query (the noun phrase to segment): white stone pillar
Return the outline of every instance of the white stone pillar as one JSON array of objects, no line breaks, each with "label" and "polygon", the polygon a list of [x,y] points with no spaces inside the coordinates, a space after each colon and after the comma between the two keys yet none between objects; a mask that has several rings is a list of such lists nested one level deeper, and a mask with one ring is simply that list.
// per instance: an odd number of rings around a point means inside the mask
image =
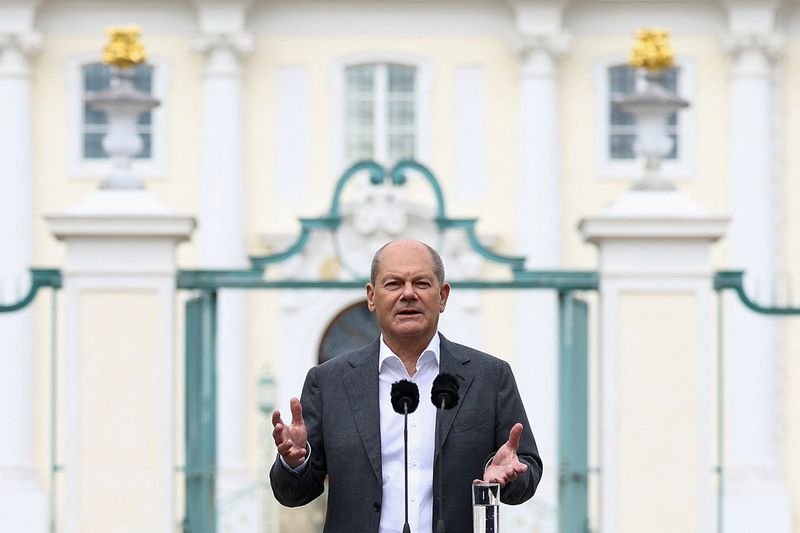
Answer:
[{"label": "white stone pillar", "polygon": [[[33,261],[32,164],[31,139],[31,92],[29,58],[39,48],[40,36],[31,32],[5,33],[0,29],[0,158],[2,162],[3,186],[0,196],[0,265],[0,302],[11,303],[24,295],[30,285],[28,271]],[[0,337],[3,341],[3,354],[0,358],[0,427],[8,429],[0,432],[0,531],[44,532],[47,524],[46,495],[33,464],[34,370],[34,338],[33,315],[30,307],[10,314],[0,314]]]},{"label": "white stone pillar", "polygon": [[[730,211],[732,220],[728,236],[729,264],[731,268],[744,270],[746,291],[757,301],[767,304],[774,303],[776,271],[780,258],[777,244],[780,239],[774,212],[779,204],[775,183],[774,132],[772,72],[774,62],[781,50],[782,40],[773,33],[775,4],[768,2],[757,4],[755,11],[747,9],[749,2],[730,8],[730,25],[732,34],[723,41],[724,49],[731,54],[730,165]],[[726,294],[724,349],[725,364],[724,519],[726,532],[743,533],[759,529],[776,533],[788,533],[791,529],[791,512],[789,492],[781,474],[780,413],[780,355],[778,340],[778,325],[774,318],[758,315],[745,308],[734,294]]]},{"label": "white stone pillar", "polygon": [[175,363],[176,359],[175,290],[175,246],[190,236],[195,222],[188,216],[175,214],[159,205],[146,190],[103,190],[94,191],[84,203],[65,212],[46,215],[52,233],[65,243],[66,255],[63,267],[63,391],[60,406],[63,483],[60,487],[59,532],[76,533],[87,531],[143,531],[174,533],[177,516],[175,505]]},{"label": "white stone pillar", "polygon": [[[556,269],[560,267],[560,184],[558,128],[558,61],[569,50],[569,37],[562,33],[561,18],[563,2],[514,2],[517,33],[512,45],[520,57],[516,204],[517,228],[515,253],[525,256],[527,269]],[[544,462],[556,473],[558,468],[558,322],[557,295],[552,291],[523,291],[515,294],[515,318],[516,344],[515,371]],[[544,477],[535,499],[527,509],[513,509],[509,526],[514,529],[529,529],[535,526],[546,533],[557,531],[558,474]]]},{"label": "white stone pillar", "polygon": [[642,524],[657,524],[658,531],[715,532],[714,466],[713,445],[715,434],[715,366],[716,310],[710,247],[723,234],[726,219],[710,216],[678,191],[627,191],[615,204],[600,214],[580,221],[584,238],[598,246],[600,257],[600,307],[599,311],[600,367],[600,438],[601,462],[599,530],[608,533],[633,533],[642,531]]},{"label": "white stone pillar", "polygon": [[[200,21],[204,34],[196,43],[196,49],[205,55],[203,91],[203,133],[199,245],[201,268],[246,268],[245,229],[245,191],[242,102],[243,98],[242,59],[252,52],[254,45],[252,37],[242,31],[247,2],[201,2],[199,8]],[[260,522],[259,493],[253,491],[255,484],[246,466],[246,416],[256,408],[255,402],[248,406],[246,392],[256,385],[246,381],[248,376],[245,343],[245,295],[242,291],[222,290],[218,298],[217,383],[217,432],[218,494],[220,503],[219,528],[226,531],[243,532],[256,531]]]}]

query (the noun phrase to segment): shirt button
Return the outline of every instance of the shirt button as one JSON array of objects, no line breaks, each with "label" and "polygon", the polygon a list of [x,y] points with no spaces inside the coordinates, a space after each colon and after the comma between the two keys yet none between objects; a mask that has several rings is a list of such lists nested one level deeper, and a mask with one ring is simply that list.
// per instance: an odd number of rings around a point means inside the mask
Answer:
[{"label": "shirt button", "polygon": [[412,465],[410,466],[417,466],[417,460],[412,460],[410,464]]},{"label": "shirt button", "polygon": [[411,426],[414,428],[418,427],[417,426],[417,423],[416,422],[412,422]]},{"label": "shirt button", "polygon": [[416,502],[416,497],[412,496],[411,499],[412,502]]}]

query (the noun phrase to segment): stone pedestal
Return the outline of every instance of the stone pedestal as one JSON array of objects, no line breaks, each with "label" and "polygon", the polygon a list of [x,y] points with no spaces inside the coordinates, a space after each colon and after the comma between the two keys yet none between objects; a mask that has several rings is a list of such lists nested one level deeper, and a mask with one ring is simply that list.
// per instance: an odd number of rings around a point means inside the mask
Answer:
[{"label": "stone pedestal", "polygon": [[584,238],[598,246],[600,255],[600,386],[601,516],[600,530],[609,533],[632,533],[641,531],[644,524],[658,524],[658,531],[706,532],[715,530],[715,423],[716,311],[710,245],[723,235],[726,219],[711,216],[678,191],[628,191],[603,213],[583,219],[580,226]]},{"label": "stone pedestal", "polygon": [[62,478],[60,489],[59,530],[65,533],[100,531],[174,533],[177,516],[175,509],[176,392],[175,387],[176,340],[175,309],[175,245],[191,236],[195,221],[189,216],[175,214],[160,206],[146,190],[95,190],[84,203],[69,211],[45,215],[52,233],[67,246],[63,272],[63,395],[60,399]]}]

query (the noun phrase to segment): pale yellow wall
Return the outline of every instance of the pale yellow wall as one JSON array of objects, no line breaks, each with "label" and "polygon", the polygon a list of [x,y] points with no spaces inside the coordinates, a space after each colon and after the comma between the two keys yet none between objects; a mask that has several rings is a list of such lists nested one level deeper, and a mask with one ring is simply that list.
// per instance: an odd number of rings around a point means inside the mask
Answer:
[{"label": "pale yellow wall", "polygon": [[79,476],[79,531],[113,531],[121,533],[158,530],[160,500],[160,424],[162,413],[160,402],[160,378],[165,363],[159,358],[158,321],[140,319],[159,315],[157,294],[143,291],[86,291],[81,294],[80,359]]},{"label": "pale yellow wall", "polygon": [[698,352],[698,335],[703,335],[698,326],[697,298],[691,294],[643,292],[630,292],[620,295],[618,310],[619,327],[616,333],[618,349],[616,385],[617,416],[617,494],[616,509],[618,530],[625,533],[642,531],[642,524],[648,524],[651,531],[698,531],[698,474],[702,466],[699,457],[705,450],[698,450],[698,402],[704,397],[697,379],[698,359],[712,355]]},{"label": "pale yellow wall", "polygon": [[[788,40],[782,67],[785,84],[783,99],[783,111],[785,138],[783,167],[782,216],[784,223],[783,245],[784,267],[792,294],[792,303],[797,306],[800,302],[797,284],[800,279],[800,185],[800,152],[796,148],[800,143],[800,51],[800,38]],[[794,514],[793,522],[795,529],[800,528],[800,456],[797,452],[800,447],[800,316],[781,320],[784,326],[784,355],[780,382],[783,411],[784,431],[783,456],[786,466],[786,477],[792,489],[792,507]]]}]

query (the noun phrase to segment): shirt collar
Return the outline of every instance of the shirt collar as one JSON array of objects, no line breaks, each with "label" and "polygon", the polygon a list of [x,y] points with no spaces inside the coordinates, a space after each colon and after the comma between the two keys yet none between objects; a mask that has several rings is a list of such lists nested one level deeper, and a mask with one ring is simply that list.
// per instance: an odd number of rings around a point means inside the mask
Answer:
[{"label": "shirt collar", "polygon": [[[423,358],[425,354],[430,352],[434,357],[437,367],[439,366],[440,356],[440,340],[438,332],[436,332],[427,346],[422,352],[418,361]],[[392,357],[400,359],[386,344],[382,332],[380,338],[379,361],[379,369],[382,369],[385,362]]]}]

